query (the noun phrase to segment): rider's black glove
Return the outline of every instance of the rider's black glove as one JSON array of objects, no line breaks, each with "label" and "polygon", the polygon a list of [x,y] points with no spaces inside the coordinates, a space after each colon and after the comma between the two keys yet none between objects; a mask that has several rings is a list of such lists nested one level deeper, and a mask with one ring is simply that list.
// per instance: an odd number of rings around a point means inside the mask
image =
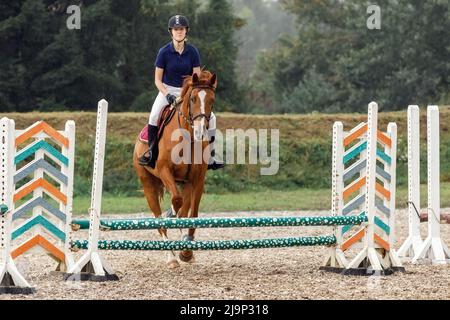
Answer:
[{"label": "rider's black glove", "polygon": [[177,98],[175,98],[177,97],[171,94],[167,94],[166,98],[170,105],[174,104],[175,103]]}]

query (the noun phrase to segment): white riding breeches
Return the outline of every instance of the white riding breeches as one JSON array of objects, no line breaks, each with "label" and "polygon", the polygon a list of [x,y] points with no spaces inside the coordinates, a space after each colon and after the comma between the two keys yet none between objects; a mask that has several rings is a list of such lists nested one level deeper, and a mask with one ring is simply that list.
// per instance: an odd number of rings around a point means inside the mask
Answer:
[{"label": "white riding breeches", "polygon": [[[154,102],[150,113],[149,120],[149,125],[157,126],[159,118],[164,107],[169,104],[165,96],[160,92],[159,92]],[[171,94],[177,97],[181,95],[182,88],[170,86],[165,84],[164,85],[169,94]],[[216,118],[213,112],[211,112],[211,117],[209,123],[209,128],[210,132],[216,129]]]},{"label": "white riding breeches", "polygon": [[[159,92],[153,104],[149,118],[149,123],[150,125],[157,126],[160,115],[163,108],[169,104],[169,103],[164,95],[160,92]],[[181,95],[182,88],[174,87],[164,84],[165,87],[169,94],[171,94],[177,97]]]}]

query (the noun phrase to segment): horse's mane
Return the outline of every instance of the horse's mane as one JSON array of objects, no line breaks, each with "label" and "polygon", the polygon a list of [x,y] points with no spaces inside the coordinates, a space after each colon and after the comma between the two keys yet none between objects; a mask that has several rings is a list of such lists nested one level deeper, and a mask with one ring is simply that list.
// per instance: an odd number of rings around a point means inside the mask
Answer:
[{"label": "horse's mane", "polygon": [[[210,71],[202,69],[200,75],[199,80],[196,84],[208,84],[210,80],[213,75]],[[181,97],[184,97],[193,84],[193,76],[188,76],[184,79],[183,83],[183,87],[182,90]]]}]

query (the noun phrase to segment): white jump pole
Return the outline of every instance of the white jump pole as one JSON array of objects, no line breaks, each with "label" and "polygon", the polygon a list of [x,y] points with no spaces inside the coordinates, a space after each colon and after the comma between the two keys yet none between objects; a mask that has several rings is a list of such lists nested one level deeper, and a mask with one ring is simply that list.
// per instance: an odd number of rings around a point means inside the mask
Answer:
[{"label": "white jump pole", "polygon": [[68,271],[68,276],[65,280],[82,280],[102,281],[119,280],[111,266],[100,256],[98,249],[99,232],[101,211],[102,190],[103,184],[104,164],[106,137],[106,133],[108,106],[108,102],[103,99],[98,104],[94,163],[91,199],[91,206],[89,210],[90,217],[89,240],[89,245],[88,250]]},{"label": "white jump pole", "polygon": [[432,264],[445,264],[450,262],[450,252],[448,248],[441,239],[440,232],[440,155],[439,148],[440,144],[439,137],[439,107],[434,105],[427,108],[427,167],[428,174],[427,178],[428,182],[428,235],[411,262],[416,263],[421,259],[431,259]]},{"label": "white jump pole", "polygon": [[[344,187],[343,175],[344,173],[344,165],[343,161],[344,147],[343,143],[344,137],[343,122],[335,122],[333,126],[333,138],[332,161],[332,190],[331,194],[332,214],[334,216],[343,216],[342,212],[344,203],[342,194]],[[333,232],[337,240],[335,247],[330,247],[328,256],[323,264],[324,267],[341,268],[347,268],[348,262],[341,248],[343,241],[342,230],[342,226],[335,226]]]},{"label": "white jump pole", "polygon": [[0,293],[11,294],[29,294],[35,291],[20,273],[17,268],[11,256],[12,211],[13,205],[13,196],[14,184],[13,180],[14,170],[15,138],[15,121],[3,117],[0,121],[0,203],[6,205],[9,210],[2,215],[0,212]]},{"label": "white jump pole", "polygon": [[409,228],[409,235],[398,251],[398,256],[402,258],[408,258],[412,259],[416,254],[418,254],[423,242],[420,232],[420,212],[421,208],[420,203],[420,116],[419,107],[416,105],[409,105],[407,113],[407,130],[408,134],[407,138],[408,144],[408,206]]},{"label": "white jump pole", "polygon": [[394,246],[396,241],[396,198],[397,174],[396,176],[397,168],[397,124],[392,122],[388,124],[387,132],[391,139],[391,147],[389,151],[389,154],[391,158],[391,164],[389,167],[389,171],[391,175],[391,180],[389,183],[389,189],[391,193],[391,199],[389,202],[389,207],[391,215],[388,223],[391,231],[389,235],[389,239],[388,241],[390,245],[389,256],[390,260],[390,267],[397,271],[403,271],[405,270]]}]

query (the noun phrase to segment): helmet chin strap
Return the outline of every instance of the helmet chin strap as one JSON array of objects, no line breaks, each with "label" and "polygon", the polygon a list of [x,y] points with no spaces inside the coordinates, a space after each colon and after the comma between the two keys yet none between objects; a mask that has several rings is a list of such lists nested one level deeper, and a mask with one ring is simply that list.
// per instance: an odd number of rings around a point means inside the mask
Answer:
[{"label": "helmet chin strap", "polygon": [[182,40],[180,41],[176,40],[173,36],[172,39],[178,42],[179,45],[180,43],[185,41],[187,37],[186,37]]}]

